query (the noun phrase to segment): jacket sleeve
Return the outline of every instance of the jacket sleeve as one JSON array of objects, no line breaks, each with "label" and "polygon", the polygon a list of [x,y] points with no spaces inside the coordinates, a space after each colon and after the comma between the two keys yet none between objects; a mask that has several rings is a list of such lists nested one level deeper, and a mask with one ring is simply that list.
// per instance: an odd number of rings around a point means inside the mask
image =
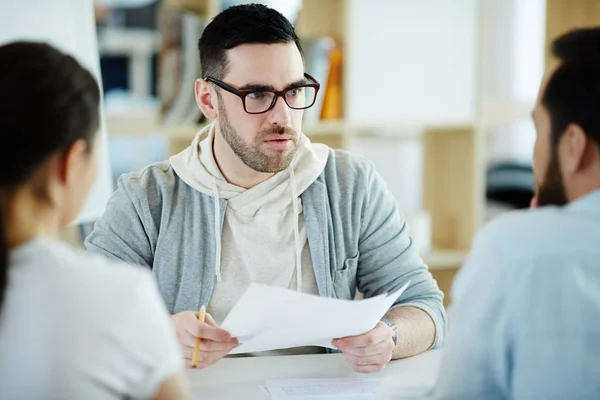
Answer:
[{"label": "jacket sleeve", "polygon": [[121,177],[118,182],[118,186],[108,202],[104,215],[96,222],[93,232],[85,239],[85,246],[88,253],[97,254],[113,259],[121,260],[129,263],[151,267],[153,262],[153,248],[148,233],[147,225],[151,224],[151,216],[146,212],[131,187],[126,177]]},{"label": "jacket sleeve", "polygon": [[396,291],[409,280],[410,284],[406,290],[396,301],[393,306],[414,306],[426,312],[434,321],[436,332],[433,348],[440,347],[443,343],[446,331],[446,315],[443,303],[443,294],[416,249],[407,231],[407,224],[399,211],[397,202],[376,170],[371,166],[366,178],[367,191],[366,198],[363,204],[359,245],[359,256],[357,274],[357,286],[366,298],[376,296],[383,293]]}]

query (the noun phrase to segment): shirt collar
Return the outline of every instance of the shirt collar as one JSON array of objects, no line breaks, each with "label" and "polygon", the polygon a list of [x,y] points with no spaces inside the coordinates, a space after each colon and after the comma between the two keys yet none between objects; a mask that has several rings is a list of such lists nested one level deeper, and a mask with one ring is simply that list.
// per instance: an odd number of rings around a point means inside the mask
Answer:
[{"label": "shirt collar", "polygon": [[567,207],[569,209],[579,211],[588,211],[596,212],[600,213],[600,190],[596,190],[589,193],[570,203]]}]

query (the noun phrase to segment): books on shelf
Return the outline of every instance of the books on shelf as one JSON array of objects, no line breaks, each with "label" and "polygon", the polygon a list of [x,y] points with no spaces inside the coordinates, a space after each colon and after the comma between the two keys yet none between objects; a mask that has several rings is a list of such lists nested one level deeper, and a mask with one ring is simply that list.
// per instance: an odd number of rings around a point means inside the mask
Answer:
[{"label": "books on shelf", "polygon": [[314,105],[305,111],[304,116],[304,123],[316,124],[323,119],[341,119],[341,44],[333,38],[328,36],[322,37],[301,39],[301,44],[305,54],[305,70],[317,80],[321,84],[321,88]]},{"label": "books on shelf", "polygon": [[330,53],[330,65],[329,74],[326,87],[320,116],[322,120],[338,120],[342,118],[342,49],[340,44],[338,42]]}]

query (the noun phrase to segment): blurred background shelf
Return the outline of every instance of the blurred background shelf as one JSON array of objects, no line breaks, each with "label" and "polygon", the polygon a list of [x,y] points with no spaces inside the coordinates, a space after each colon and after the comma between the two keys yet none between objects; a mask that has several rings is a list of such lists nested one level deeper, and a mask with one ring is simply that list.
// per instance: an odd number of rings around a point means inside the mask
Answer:
[{"label": "blurred background shelf", "polygon": [[[372,160],[408,218],[426,212],[430,226],[412,225],[416,237],[434,276],[458,270],[481,222],[485,191],[478,174],[484,163],[477,132],[475,62],[477,55],[478,0],[458,0],[452,4],[439,0],[439,12],[433,14],[429,6],[409,0],[390,1],[386,0],[303,0],[295,24],[307,56],[307,70],[321,82],[320,101],[305,116],[303,131],[314,142],[324,143],[334,148],[349,150]],[[154,158],[167,157],[184,149],[205,123],[189,123],[196,109],[192,88],[198,69],[195,42],[200,33],[196,30],[232,1],[164,0],[160,13],[171,22],[160,27],[165,37],[159,52],[159,83],[172,75],[179,76],[180,88],[153,105],[125,115],[108,113],[107,132],[116,139],[139,143],[141,137],[150,136],[155,143],[167,142],[167,153],[155,151]],[[168,59],[173,56],[189,64],[174,70]],[[182,38],[173,35],[173,21],[180,20]],[[447,54],[447,48],[457,45],[455,54]],[[188,116],[181,120],[173,119],[173,115]],[[130,162],[132,156],[124,151],[123,156]],[[419,37],[421,42],[415,43],[412,37]],[[373,31],[377,31],[377,40],[373,40]],[[417,65],[406,60],[420,60]],[[165,87],[178,87],[172,82]],[[422,236],[428,231],[430,240]]]},{"label": "blurred background shelf", "polygon": [[[426,2],[410,0],[303,0],[294,22],[307,56],[306,69],[322,83],[318,104],[306,112],[303,131],[313,141],[353,152],[372,160],[408,218],[424,213],[429,217],[425,228],[413,223],[425,260],[443,290],[447,293],[457,270],[462,266],[476,234],[487,221],[503,212],[520,207],[533,191],[531,152],[536,133],[530,119],[542,74],[553,61],[544,49],[555,36],[575,27],[598,25],[600,21],[600,0],[433,0]],[[158,0],[145,12],[154,16],[145,26],[99,26],[100,59],[105,59],[107,124],[115,175],[167,157],[184,149],[206,122],[197,110],[192,84],[199,76],[197,41],[207,21],[236,0]],[[114,57],[125,57],[128,80],[122,85],[130,98],[112,90],[109,65]],[[295,16],[293,0],[273,0],[265,2]]]},{"label": "blurred background shelf", "polygon": [[459,269],[464,263],[467,257],[468,253],[467,251],[446,250],[437,250],[435,249],[427,253],[422,256],[431,271]]},{"label": "blurred background shelf", "polygon": [[303,130],[305,134],[312,136],[326,135],[331,134],[342,134],[347,131],[348,125],[342,120],[333,120],[335,121],[330,121],[310,122],[303,126]]}]

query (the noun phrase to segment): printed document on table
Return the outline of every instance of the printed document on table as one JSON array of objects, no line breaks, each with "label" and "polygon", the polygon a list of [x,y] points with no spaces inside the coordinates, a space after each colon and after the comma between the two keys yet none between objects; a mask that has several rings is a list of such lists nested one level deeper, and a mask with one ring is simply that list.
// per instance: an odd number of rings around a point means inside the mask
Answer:
[{"label": "printed document on table", "polygon": [[428,384],[405,382],[400,381],[396,384],[390,385],[390,382],[380,381],[375,378],[354,378],[350,379],[340,378],[328,379],[288,379],[270,380],[258,387],[273,400],[285,400],[289,399],[298,400],[344,399],[361,400],[373,399],[382,400],[424,400],[431,399],[433,386]]},{"label": "printed document on table", "polygon": [[393,304],[411,283],[407,282],[403,287],[393,293],[383,294],[369,299],[352,301],[328,298],[261,284],[252,284],[240,298],[220,326],[239,340],[240,344],[230,354],[248,353],[305,346],[318,346],[332,348],[331,341],[335,338],[360,335],[372,330]]},{"label": "printed document on table", "polygon": [[364,378],[335,378],[333,379],[293,379],[269,380],[266,382],[267,390],[273,400],[310,400],[333,399],[356,400],[375,400],[381,383],[380,380]]}]

